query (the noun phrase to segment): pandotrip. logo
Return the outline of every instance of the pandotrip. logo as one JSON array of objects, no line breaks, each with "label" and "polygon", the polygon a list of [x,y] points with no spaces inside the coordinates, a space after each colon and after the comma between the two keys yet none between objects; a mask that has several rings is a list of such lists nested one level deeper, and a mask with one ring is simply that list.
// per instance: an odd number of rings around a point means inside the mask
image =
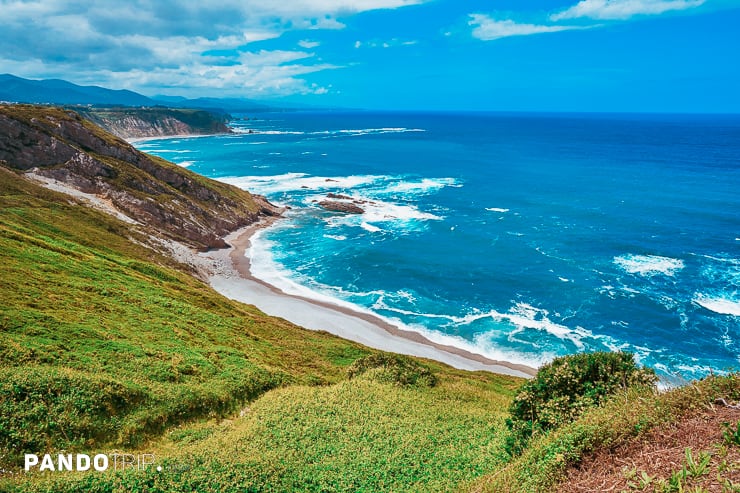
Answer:
[{"label": "pandotrip. logo", "polygon": [[[130,454],[122,453],[98,454],[91,456],[87,454],[45,454],[41,456],[27,453],[24,457],[24,471],[53,472],[60,472],[73,471],[78,472],[93,471],[102,472],[110,470],[118,471],[131,470],[143,471],[155,466],[156,459],[154,454]],[[162,466],[156,466],[157,472],[162,470]]]}]

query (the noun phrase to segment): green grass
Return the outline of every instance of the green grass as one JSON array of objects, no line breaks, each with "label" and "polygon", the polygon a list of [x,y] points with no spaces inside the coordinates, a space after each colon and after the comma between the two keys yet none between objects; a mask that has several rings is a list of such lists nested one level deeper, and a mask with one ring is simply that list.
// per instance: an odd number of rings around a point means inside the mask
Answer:
[{"label": "green grass", "polygon": [[[33,475],[0,479],[0,488],[21,491],[127,491],[139,484],[153,485],[151,491],[244,491],[236,486],[246,484],[263,491],[341,491],[346,490],[449,491],[496,468],[505,456],[501,449],[504,413],[520,380],[491,374],[456,371],[433,361],[420,364],[411,358],[379,357],[364,362],[391,362],[390,366],[358,363],[363,369],[350,380],[348,367],[374,351],[322,332],[308,331],[221,296],[169,260],[128,239],[138,235],[116,219],[71,203],[66,196],[41,189],[0,166],[0,392],[0,469],[18,470],[24,452],[42,453],[138,450],[153,452],[166,463],[190,463],[189,469],[162,476],[150,473]],[[235,418],[246,405],[251,410],[242,418]],[[408,379],[425,384],[404,385]]]},{"label": "green grass", "polygon": [[[303,330],[284,321],[267,317],[256,309],[227,300],[187,274],[172,268],[171,262],[131,242],[122,235],[127,227],[111,218],[79,206],[67,204],[63,196],[37,189],[4,169],[0,183],[0,253],[3,270],[0,279],[0,362],[2,370],[0,406],[10,411],[0,414],[0,448],[19,452],[39,442],[20,437],[40,436],[59,447],[108,443],[133,444],[176,423],[199,416],[222,415],[271,388],[288,383],[330,383],[344,378],[343,364],[367,353],[362,347],[324,334]],[[116,383],[115,391],[139,396],[116,410],[118,422],[109,432],[65,437],[63,429],[45,429],[37,417],[63,404],[28,398],[52,385],[54,395],[63,393],[67,376],[88,393],[99,387],[115,392],[95,379]],[[29,392],[16,393],[13,382],[22,377]],[[85,413],[85,402],[68,404],[71,413]]]},{"label": "green grass", "polygon": [[478,477],[501,465],[506,458],[503,448],[503,409],[511,398],[499,388],[505,379],[483,375],[466,375],[448,371],[435,388],[401,387],[360,377],[327,387],[294,386],[271,391],[252,404],[240,419],[174,430],[156,446],[167,455],[162,474],[152,470],[145,472],[72,476],[60,479],[50,475],[32,485],[31,491],[59,492],[86,491],[114,492],[124,484],[128,488],[146,488],[150,492],[178,491],[221,492],[254,491],[337,492],[358,491],[455,491],[460,484]]}]

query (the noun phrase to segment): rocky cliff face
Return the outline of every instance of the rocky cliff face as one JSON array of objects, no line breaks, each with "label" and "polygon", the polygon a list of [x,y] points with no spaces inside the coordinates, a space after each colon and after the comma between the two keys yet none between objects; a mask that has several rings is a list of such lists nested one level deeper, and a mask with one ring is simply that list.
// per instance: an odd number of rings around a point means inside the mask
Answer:
[{"label": "rocky cliff face", "polygon": [[220,115],[206,111],[200,110],[161,108],[94,108],[78,107],[73,109],[83,117],[95,123],[114,135],[126,139],[180,135],[202,135],[220,133],[229,133],[230,129],[226,125],[229,115]]},{"label": "rocky cliff face", "polygon": [[261,215],[274,215],[280,212],[262,197],[252,195],[235,187],[208,179],[166,161],[140,152],[124,141],[106,132],[73,112],[54,108],[20,105],[0,106],[0,164],[21,171],[33,171],[38,175],[57,180],[82,192],[95,195],[108,201],[120,212],[143,225],[172,238],[200,249],[226,247],[222,237],[233,230],[256,221]]}]

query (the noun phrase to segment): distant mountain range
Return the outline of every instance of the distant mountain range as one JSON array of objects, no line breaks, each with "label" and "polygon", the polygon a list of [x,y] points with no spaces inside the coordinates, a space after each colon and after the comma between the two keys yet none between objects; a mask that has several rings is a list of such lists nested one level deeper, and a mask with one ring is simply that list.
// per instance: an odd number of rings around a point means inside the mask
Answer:
[{"label": "distant mountain range", "polygon": [[207,109],[212,111],[239,112],[267,111],[275,108],[247,99],[232,99],[206,98],[190,99],[173,96],[158,96],[151,98],[129,90],[114,90],[98,86],[80,86],[61,79],[35,80],[25,79],[9,74],[1,74],[0,79],[0,101],[28,103],[71,105],[121,106],[146,107],[160,106],[184,108]]}]

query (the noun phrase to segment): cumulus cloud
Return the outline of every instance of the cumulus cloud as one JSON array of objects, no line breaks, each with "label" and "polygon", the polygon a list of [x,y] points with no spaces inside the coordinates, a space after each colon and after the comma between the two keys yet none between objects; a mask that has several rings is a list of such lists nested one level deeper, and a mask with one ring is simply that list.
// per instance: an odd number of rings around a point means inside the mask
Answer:
[{"label": "cumulus cloud", "polygon": [[497,20],[485,14],[470,14],[468,24],[473,27],[472,34],[476,38],[487,41],[514,36],[521,36],[578,29],[582,29],[584,27],[574,26],[548,25],[543,25],[523,23],[518,23],[511,20]]},{"label": "cumulus cloud", "polygon": [[585,18],[600,20],[622,20],[639,15],[655,15],[670,11],[691,9],[702,5],[707,0],[582,0],[578,3],[567,9],[549,16],[552,21],[558,21],[566,19]]},{"label": "cumulus cloud", "polygon": [[[279,95],[319,91],[300,79],[301,75],[338,67],[318,60],[313,54],[298,51],[255,51],[250,44],[279,37],[289,31],[332,29],[341,29],[346,26],[338,18],[376,9],[394,9],[425,2],[430,0],[293,0],[289,2],[256,0],[220,0],[216,3],[197,0],[132,0],[124,2],[111,2],[103,0],[2,0],[0,11],[0,71],[33,78],[56,77],[66,78],[74,82],[106,85],[110,87],[157,91],[157,85],[178,89],[179,94],[193,96],[202,88],[220,89],[224,95],[235,96]],[[319,45],[316,41],[306,39],[298,43],[300,48],[308,50]]]},{"label": "cumulus cloud", "polygon": [[308,40],[300,40],[298,43],[299,46],[306,49],[311,49],[320,46],[320,42]]}]

